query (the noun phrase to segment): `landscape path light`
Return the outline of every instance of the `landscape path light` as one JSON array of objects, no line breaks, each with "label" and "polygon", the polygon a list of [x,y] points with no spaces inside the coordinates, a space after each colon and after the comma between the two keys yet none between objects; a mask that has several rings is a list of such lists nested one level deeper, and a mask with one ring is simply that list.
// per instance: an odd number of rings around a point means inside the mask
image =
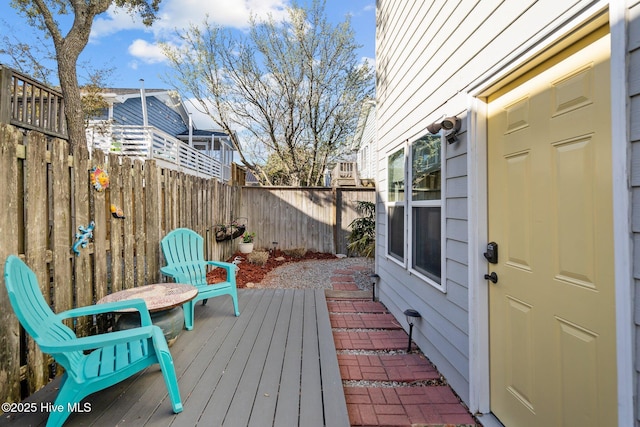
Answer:
[{"label": "landscape path light", "polygon": [[376,299],[376,292],[375,290],[378,283],[380,279],[380,276],[377,274],[371,274],[370,276],[372,288],[372,299],[375,303]]},{"label": "landscape path light", "polygon": [[414,309],[409,308],[404,311],[404,316],[405,314],[407,322],[409,325],[409,339],[408,343],[407,352],[410,352],[411,350],[412,332],[414,324],[415,319],[421,318],[421,316],[419,312]]}]

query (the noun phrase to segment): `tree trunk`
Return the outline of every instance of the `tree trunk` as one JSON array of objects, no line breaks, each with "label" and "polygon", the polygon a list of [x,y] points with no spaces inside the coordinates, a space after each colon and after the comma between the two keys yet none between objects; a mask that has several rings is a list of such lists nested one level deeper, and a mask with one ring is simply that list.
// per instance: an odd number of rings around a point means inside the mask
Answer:
[{"label": "tree trunk", "polygon": [[64,94],[64,109],[69,140],[69,149],[72,153],[75,147],[82,145],[86,146],[86,136],[85,132],[80,91],[78,84],[76,66],[77,56],[71,59],[68,58],[69,53],[63,52],[58,53],[58,70],[61,89]]}]

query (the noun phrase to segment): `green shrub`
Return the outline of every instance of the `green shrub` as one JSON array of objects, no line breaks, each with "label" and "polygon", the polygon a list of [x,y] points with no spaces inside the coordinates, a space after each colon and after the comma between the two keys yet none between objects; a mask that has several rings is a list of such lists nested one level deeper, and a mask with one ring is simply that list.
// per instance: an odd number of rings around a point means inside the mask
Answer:
[{"label": "green shrub", "polygon": [[353,220],[349,225],[352,230],[348,238],[349,242],[347,246],[348,250],[361,256],[373,258],[375,254],[375,204],[367,201],[357,201],[356,210],[361,216]]},{"label": "green shrub", "polygon": [[269,257],[269,252],[265,251],[254,251],[249,254],[248,254],[247,258],[248,262],[253,263],[251,264],[262,265],[261,266],[266,264]]},{"label": "green shrub", "polygon": [[307,249],[303,247],[302,248],[298,248],[284,249],[283,252],[284,254],[293,258],[300,258],[304,257],[307,251]]}]

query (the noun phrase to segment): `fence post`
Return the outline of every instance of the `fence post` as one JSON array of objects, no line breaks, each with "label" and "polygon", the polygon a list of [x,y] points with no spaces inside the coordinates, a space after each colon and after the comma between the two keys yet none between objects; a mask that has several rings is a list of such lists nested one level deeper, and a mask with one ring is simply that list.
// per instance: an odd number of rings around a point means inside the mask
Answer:
[{"label": "fence post", "polygon": [[0,66],[0,123],[9,124],[11,119],[11,77],[12,73],[11,70]]}]

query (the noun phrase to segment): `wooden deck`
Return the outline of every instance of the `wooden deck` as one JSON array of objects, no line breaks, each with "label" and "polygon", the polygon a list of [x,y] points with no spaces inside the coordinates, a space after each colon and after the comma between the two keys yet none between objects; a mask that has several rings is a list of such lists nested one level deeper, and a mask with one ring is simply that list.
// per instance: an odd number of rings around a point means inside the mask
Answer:
[{"label": "wooden deck", "polygon": [[[349,419],[323,290],[239,290],[240,317],[234,317],[231,301],[227,296],[210,299],[206,306],[197,305],[194,331],[183,331],[171,349],[177,373],[184,411],[177,415],[172,413],[163,380],[157,365],[126,381],[88,397],[86,401],[91,404],[89,412],[72,414],[65,425],[125,426],[160,425],[189,426],[328,426],[332,427],[349,426]],[[32,414],[2,415],[0,424],[13,426],[44,425],[48,414],[42,410]],[[57,379],[29,398],[27,402],[53,402],[57,392]]]}]

